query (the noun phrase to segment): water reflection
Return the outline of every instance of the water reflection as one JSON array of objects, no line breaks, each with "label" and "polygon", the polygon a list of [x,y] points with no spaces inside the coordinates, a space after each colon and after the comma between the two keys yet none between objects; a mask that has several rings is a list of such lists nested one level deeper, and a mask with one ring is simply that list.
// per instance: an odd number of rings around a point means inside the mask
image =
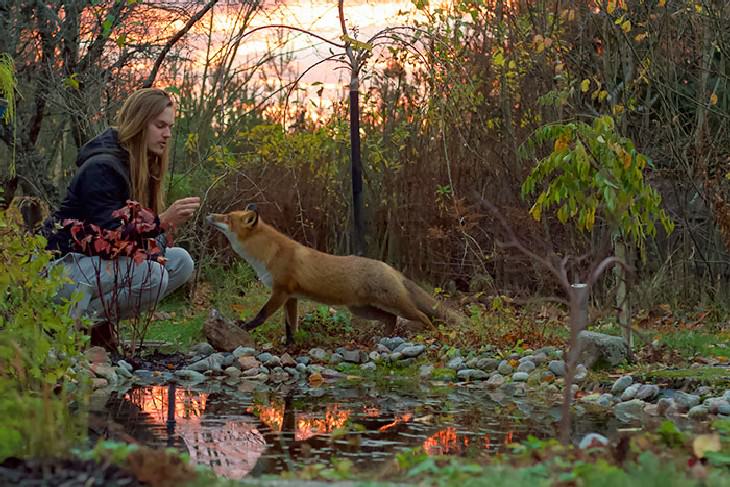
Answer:
[{"label": "water reflection", "polygon": [[[420,446],[429,455],[488,455],[532,434],[539,437],[555,436],[554,421],[548,408],[533,404],[530,408],[489,396],[485,391],[453,391],[445,395],[401,395],[394,392],[363,388],[318,388],[281,392],[241,388],[229,390],[169,390],[164,386],[150,386],[133,390],[112,400],[108,407],[110,419],[123,424],[126,431],[140,442],[154,446],[173,446],[189,454],[193,462],[210,467],[219,475],[233,479],[296,469],[309,464],[331,462],[332,457],[347,457],[360,469],[370,471],[379,468],[401,451]],[[174,429],[166,428],[168,415],[172,409],[175,420]]]}]

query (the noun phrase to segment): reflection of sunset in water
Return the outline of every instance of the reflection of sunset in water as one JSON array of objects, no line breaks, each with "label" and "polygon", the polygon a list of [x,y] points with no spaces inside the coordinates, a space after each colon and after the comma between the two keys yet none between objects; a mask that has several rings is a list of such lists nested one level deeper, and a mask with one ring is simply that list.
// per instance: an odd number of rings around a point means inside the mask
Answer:
[{"label": "reflection of sunset in water", "polygon": [[[475,444],[477,448],[480,446],[478,437],[472,437],[464,435],[459,435],[454,427],[448,427],[438,431],[432,435],[423,442],[423,449],[429,455],[444,455],[463,454],[470,444]],[[492,446],[492,440],[490,434],[485,434],[483,438],[482,448],[487,451],[491,450]],[[510,431],[505,434],[503,445],[510,445],[513,441],[513,432]]]},{"label": "reflection of sunset in water", "polygon": [[[168,413],[168,386],[149,386],[151,387],[137,389],[126,394],[125,398],[151,416],[155,422],[163,424],[167,421]],[[195,393],[182,389],[175,389],[175,418],[180,423],[200,422],[200,418],[204,411],[208,394],[202,393]]]}]

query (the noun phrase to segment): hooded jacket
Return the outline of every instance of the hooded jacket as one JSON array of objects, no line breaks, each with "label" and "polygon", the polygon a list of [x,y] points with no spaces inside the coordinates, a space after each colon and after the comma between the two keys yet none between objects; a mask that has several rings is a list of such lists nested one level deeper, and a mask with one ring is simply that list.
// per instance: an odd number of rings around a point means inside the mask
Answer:
[{"label": "hooded jacket", "polygon": [[[68,219],[76,219],[88,224],[94,224],[104,229],[116,229],[122,222],[112,216],[112,212],[125,206],[131,195],[129,160],[129,154],[119,143],[117,131],[111,127],[88,142],[80,149],[76,164],[79,168],[68,186],[66,196],[58,209],[45,221],[41,232],[47,239],[47,249],[55,252],[62,256],[73,250],[73,243],[68,229],[59,229],[57,225]],[[162,232],[157,218],[157,235]],[[158,243],[164,246],[164,238],[157,238]]]}]

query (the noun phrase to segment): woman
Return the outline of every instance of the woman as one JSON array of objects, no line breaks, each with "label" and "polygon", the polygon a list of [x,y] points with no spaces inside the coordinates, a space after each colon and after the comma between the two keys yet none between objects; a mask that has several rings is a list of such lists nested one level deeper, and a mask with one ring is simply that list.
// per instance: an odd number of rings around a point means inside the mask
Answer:
[{"label": "woman", "polygon": [[[59,254],[57,262],[63,264],[71,280],[80,284],[65,287],[61,297],[68,297],[77,286],[90,289],[90,301],[86,311],[91,318],[103,322],[92,329],[92,342],[107,341],[111,333],[111,321],[133,317],[155,305],[159,300],[184,284],[193,274],[193,262],[187,251],[178,247],[165,248],[166,233],[187,221],[199,206],[199,198],[193,197],[178,200],[165,210],[163,185],[168,163],[168,143],[175,117],[173,101],[164,90],[147,88],[135,92],[126,100],[117,117],[117,126],[106,130],[81,148],[76,163],[79,169],[69,185],[66,196],[59,209],[45,222],[43,232],[48,240],[48,249]],[[112,214],[131,199],[150,209],[157,215],[152,233],[165,257],[163,265],[151,259],[136,264],[130,257],[120,257],[113,261],[77,253],[68,227],[62,228],[58,224],[67,219],[73,219],[109,230],[119,228],[121,221]]]}]

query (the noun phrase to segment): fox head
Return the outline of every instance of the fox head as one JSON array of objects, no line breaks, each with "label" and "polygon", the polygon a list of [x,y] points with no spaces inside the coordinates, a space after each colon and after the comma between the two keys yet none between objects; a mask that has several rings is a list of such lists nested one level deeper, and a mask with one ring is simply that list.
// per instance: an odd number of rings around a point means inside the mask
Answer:
[{"label": "fox head", "polygon": [[259,221],[259,217],[255,204],[249,204],[245,210],[230,212],[226,214],[210,214],[206,217],[206,221],[221,231],[232,241],[242,241],[252,234],[256,227]]}]

